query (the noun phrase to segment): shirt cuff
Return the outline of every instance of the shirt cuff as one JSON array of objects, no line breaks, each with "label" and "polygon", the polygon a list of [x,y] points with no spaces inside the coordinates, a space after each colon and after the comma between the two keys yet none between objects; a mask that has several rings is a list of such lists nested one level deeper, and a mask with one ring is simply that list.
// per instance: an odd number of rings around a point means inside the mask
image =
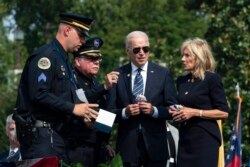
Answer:
[{"label": "shirt cuff", "polygon": [[125,111],[126,108],[123,108],[122,113],[122,117],[123,119],[127,119],[130,118],[126,116]]},{"label": "shirt cuff", "polygon": [[152,116],[154,118],[158,118],[159,114],[158,109],[154,106],[153,105],[154,110]]}]

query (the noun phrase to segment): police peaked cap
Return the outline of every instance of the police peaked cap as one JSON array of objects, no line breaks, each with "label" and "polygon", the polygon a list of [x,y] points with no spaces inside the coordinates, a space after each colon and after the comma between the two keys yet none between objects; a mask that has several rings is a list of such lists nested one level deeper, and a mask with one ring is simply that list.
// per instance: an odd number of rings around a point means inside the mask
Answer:
[{"label": "police peaked cap", "polygon": [[75,57],[90,56],[96,57],[101,56],[100,48],[101,48],[103,44],[103,40],[102,39],[98,37],[93,37],[95,38],[91,38],[87,40],[85,44],[80,47],[77,52],[73,53]]},{"label": "police peaked cap", "polygon": [[68,13],[61,13],[60,15],[61,21],[59,22],[71,25],[77,28],[78,31],[85,36],[89,36],[88,32],[89,32],[91,25],[92,24],[94,20],[90,18],[84,17],[80,15]]}]

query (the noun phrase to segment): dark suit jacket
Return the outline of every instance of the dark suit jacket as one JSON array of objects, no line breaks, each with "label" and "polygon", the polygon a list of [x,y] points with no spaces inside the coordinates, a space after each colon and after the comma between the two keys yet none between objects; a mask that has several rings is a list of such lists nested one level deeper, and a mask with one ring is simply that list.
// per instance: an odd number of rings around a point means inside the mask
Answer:
[{"label": "dark suit jacket", "polygon": [[14,154],[15,155],[10,158],[8,158],[9,154],[9,150],[7,151],[3,152],[5,153],[0,154],[0,162],[15,162],[19,160],[20,156],[20,151],[19,150]]},{"label": "dark suit jacket", "polygon": [[110,94],[107,109],[117,114],[117,122],[119,123],[118,130],[117,146],[117,150],[121,155],[124,162],[129,162],[135,158],[135,149],[137,144],[138,132],[138,128],[140,123],[143,129],[143,136],[145,141],[149,156],[150,160],[166,160],[168,156],[167,145],[165,121],[167,119],[171,119],[171,116],[168,112],[168,106],[176,103],[176,95],[175,88],[173,82],[172,77],[168,69],[162,67],[151,62],[149,62],[148,65],[147,78],[145,90],[145,94],[147,101],[157,108],[159,113],[158,118],[154,118],[150,116],[142,114],[124,119],[122,117],[122,109],[128,105],[133,103],[133,97],[131,87],[131,63],[121,67],[116,71],[120,72],[118,83],[110,90]]},{"label": "dark suit jacket", "polygon": [[5,161],[6,161],[7,156],[8,158],[9,152],[10,151],[6,151],[0,154],[0,162]]}]

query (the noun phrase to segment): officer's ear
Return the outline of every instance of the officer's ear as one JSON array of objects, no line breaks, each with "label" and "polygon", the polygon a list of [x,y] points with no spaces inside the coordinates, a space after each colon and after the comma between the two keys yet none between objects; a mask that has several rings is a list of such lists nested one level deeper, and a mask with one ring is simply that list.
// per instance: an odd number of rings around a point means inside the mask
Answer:
[{"label": "officer's ear", "polygon": [[79,57],[75,57],[74,60],[74,61],[76,67],[80,67],[80,58]]},{"label": "officer's ear", "polygon": [[[67,26],[67,28],[66,28],[66,32],[68,34],[70,33],[70,31],[73,31],[73,28],[71,26]],[[72,32],[71,32],[72,33]]]},{"label": "officer's ear", "polygon": [[62,30],[64,35],[68,37],[70,33],[71,30],[72,32],[72,29],[69,25],[65,24],[61,25],[63,26]]}]

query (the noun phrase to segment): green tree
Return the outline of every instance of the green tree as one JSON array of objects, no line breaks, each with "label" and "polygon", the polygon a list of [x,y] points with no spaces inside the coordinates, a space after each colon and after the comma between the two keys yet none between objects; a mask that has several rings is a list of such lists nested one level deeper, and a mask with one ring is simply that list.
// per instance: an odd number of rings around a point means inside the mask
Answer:
[{"label": "green tree", "polygon": [[[0,135],[1,133],[0,137],[0,151],[5,149],[8,147],[8,143],[7,138],[5,134],[5,119],[8,114],[11,113],[12,106],[11,102],[13,102],[12,98],[14,97],[13,95],[14,91],[8,87],[10,82],[13,78],[13,75],[10,75],[10,71],[13,70],[14,64],[14,60],[15,54],[14,49],[14,45],[8,41],[6,36],[2,35],[0,38],[0,89],[0,107],[1,105],[0,112],[1,117],[0,122]],[[3,26],[3,22],[1,22],[0,25],[0,32],[1,34],[5,34],[5,30]],[[4,18],[2,14],[0,14],[0,18]],[[0,11],[2,6],[0,4]],[[2,12],[1,10],[0,13]]]},{"label": "green tree", "polygon": [[171,1],[151,0],[111,0],[101,1],[103,0],[71,1],[67,0],[53,1],[46,0],[38,3],[36,1],[14,0],[1,0],[8,5],[8,13],[12,13],[15,17],[17,24],[25,33],[24,45],[27,49],[29,54],[31,54],[35,48],[47,42],[54,37],[59,20],[58,15],[61,12],[74,12],[94,18],[96,20],[92,29],[92,34],[101,36],[105,42],[103,49],[104,61],[103,60],[104,73],[119,65],[122,57],[126,60],[126,56],[124,50],[124,39],[127,33],[134,30],[141,30],[146,32],[150,35],[152,50],[152,56],[155,61],[165,63],[175,72],[180,73],[180,67],[181,67],[178,55],[179,53],[179,46],[182,40],[191,36],[203,36],[206,30],[206,26],[204,20],[193,13],[188,12],[184,7],[184,0]]},{"label": "green tree", "polygon": [[124,51],[124,44],[125,36],[130,32],[134,30],[141,30],[146,32],[149,34],[151,45],[151,55],[153,60],[160,63],[166,63],[167,66],[171,68],[176,75],[180,73],[181,63],[179,54],[179,46],[183,40],[191,36],[202,36],[206,31],[206,26],[204,21],[201,17],[197,17],[194,13],[188,12],[184,7],[184,0],[171,1],[153,0],[109,0],[105,1],[99,0],[93,0],[91,1],[84,1],[83,5],[75,6],[72,10],[83,13],[88,16],[92,16],[96,21],[93,26],[92,30],[92,34],[101,36],[104,40],[104,45],[102,51],[103,51],[104,59],[102,66],[105,67],[104,72],[113,69],[121,64],[121,60],[127,60],[127,57]]},{"label": "green tree", "polygon": [[56,1],[50,0],[37,1],[15,0],[2,0],[8,7],[8,13],[13,15],[19,28],[25,32],[24,44],[28,51],[28,54],[30,54],[38,47],[48,42],[54,38],[59,20],[59,13],[64,12],[68,12],[73,4],[73,1],[69,0],[60,0]]}]

